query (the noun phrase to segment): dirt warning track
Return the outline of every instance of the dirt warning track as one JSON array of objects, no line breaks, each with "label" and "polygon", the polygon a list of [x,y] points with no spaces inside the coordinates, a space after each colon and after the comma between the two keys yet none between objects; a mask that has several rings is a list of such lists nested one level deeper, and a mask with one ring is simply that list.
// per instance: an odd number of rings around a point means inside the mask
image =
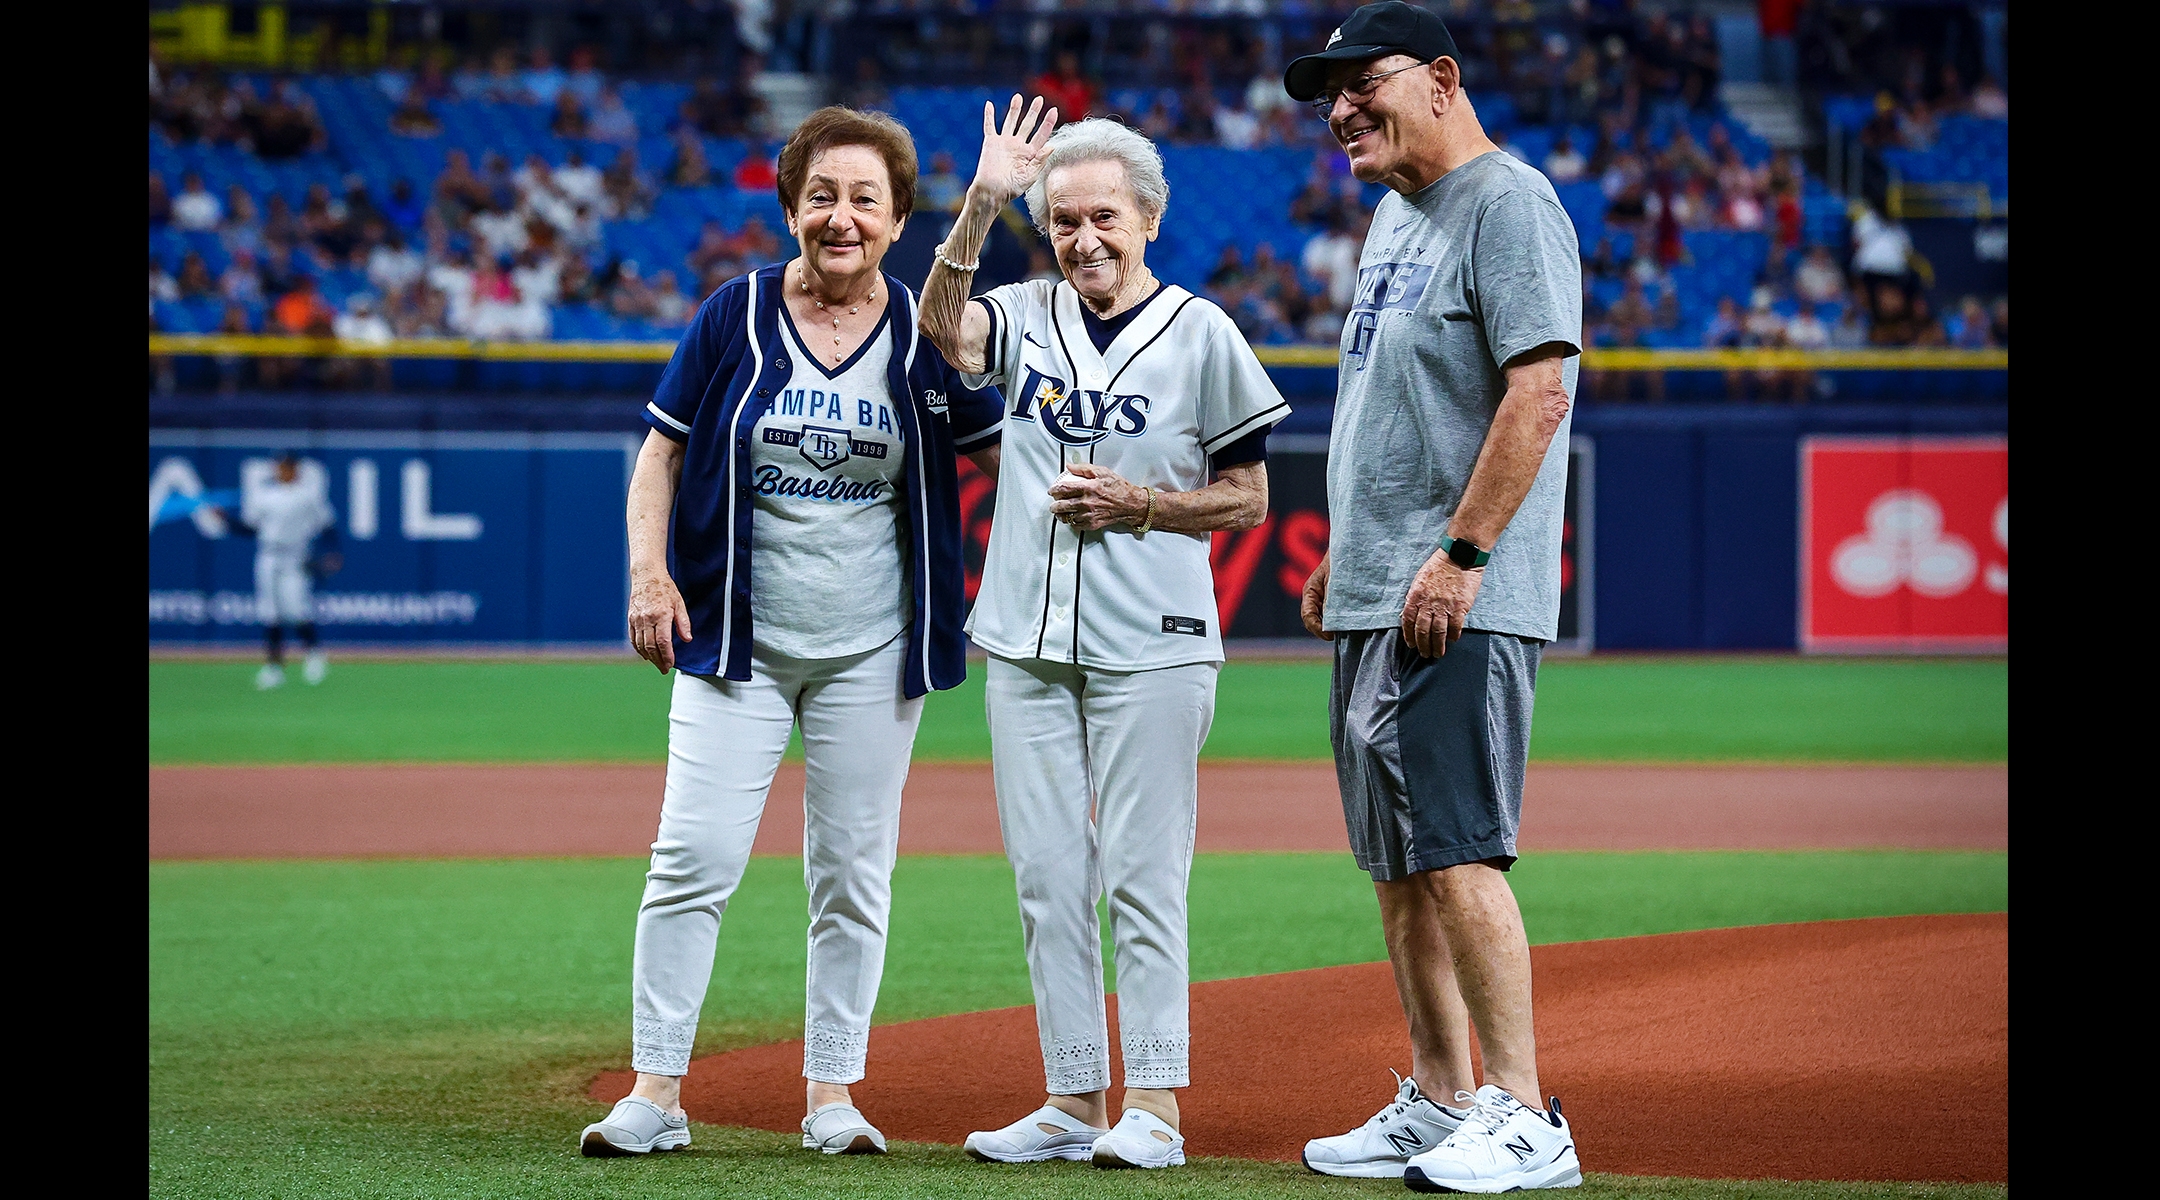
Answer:
[{"label": "dirt warning track", "polygon": [[[657,765],[340,765],[244,767],[153,767],[149,775],[150,856],[154,859],[250,857],[368,857],[644,855],[655,833],[665,771]],[[2006,766],[1618,766],[1532,765],[1527,781],[1522,844],[1527,850],[1889,847],[2006,849],[2009,775]],[[1328,763],[1203,763],[1198,847],[1203,851],[1330,851],[1347,849],[1333,769]],[[995,853],[1001,850],[988,765],[919,763],[912,768],[904,795],[902,853]],[[799,854],[802,834],[802,767],[782,767],[755,844],[760,853]]]},{"label": "dirt warning track", "polygon": [[[1745,928],[1539,947],[1532,950],[1542,1084],[1563,1100],[1587,1171],[1717,1178],[2007,1181],[2007,916],[1995,915],[1896,918]],[[1181,1095],[1189,1148],[1195,1154],[1296,1161],[1306,1139],[1355,1127],[1393,1093],[1388,1068],[1407,1069],[1410,1052],[1388,965],[1380,963],[1206,983],[1192,988],[1193,1086]],[[882,1026],[870,1038],[869,1078],[851,1089],[866,1114],[895,1138],[956,1144],[972,1129],[998,1127],[1040,1104],[1042,1076],[1032,1008],[1015,1008]],[[795,1132],[801,1116],[800,1041],[734,1051],[696,1061],[684,1087],[684,1105],[701,1122]],[[606,1104],[626,1093],[633,1076],[622,1070],[597,1077],[589,1095]]]}]

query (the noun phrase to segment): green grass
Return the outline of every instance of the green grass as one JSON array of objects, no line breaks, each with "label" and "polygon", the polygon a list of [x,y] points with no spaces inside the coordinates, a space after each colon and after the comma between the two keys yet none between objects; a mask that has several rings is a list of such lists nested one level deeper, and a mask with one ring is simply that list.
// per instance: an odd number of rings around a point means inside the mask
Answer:
[{"label": "green grass", "polygon": [[[253,692],[251,665],[239,662],[153,661],[149,667],[151,761],[156,764],[402,761],[660,761],[664,755],[669,682],[641,664],[605,662],[358,662],[338,664],[323,687]],[[1532,756],[1543,761],[2004,761],[2007,757],[2007,661],[1833,660],[1792,658],[1550,660],[1540,672]],[[1234,662],[1224,667],[1207,757],[1225,759],[1327,759],[1325,662]],[[987,759],[980,667],[962,688],[930,697],[917,743],[918,761]]]},{"label": "green grass", "polygon": [[[1282,1166],[1207,1159],[1172,1177],[1074,1171],[982,1172],[946,1147],[905,1146],[883,1161],[808,1160],[773,1134],[699,1127],[697,1150],[654,1163],[594,1163],[575,1157],[571,1134],[595,1112],[582,1093],[593,1072],[624,1060],[631,923],[643,864],[635,860],[525,860],[484,862],[169,863],[150,866],[150,1191],[157,1196],[718,1196],[1341,1196],[1346,1186]],[[2007,857],[1999,853],[1555,854],[1524,860],[1514,875],[1532,934],[1540,942],[1777,921],[2007,908]],[[1371,888],[1342,855],[1202,855],[1192,876],[1195,978],[1219,978],[1377,959],[1380,952]],[[1028,1002],[1009,868],[996,857],[903,858],[896,873],[893,931],[879,1022]],[[729,910],[699,1053],[798,1035],[802,1000],[803,900],[797,861],[758,858]],[[1830,1184],[1740,1185],[1601,1177],[1589,1193],[1689,1197],[1995,1196],[2003,1189]]]}]

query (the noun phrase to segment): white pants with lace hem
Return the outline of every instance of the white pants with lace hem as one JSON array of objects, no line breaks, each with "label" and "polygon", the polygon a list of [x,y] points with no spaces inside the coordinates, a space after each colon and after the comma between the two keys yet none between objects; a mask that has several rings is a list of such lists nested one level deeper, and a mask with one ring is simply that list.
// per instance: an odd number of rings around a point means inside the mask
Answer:
[{"label": "white pants with lace hem", "polygon": [[871,651],[838,659],[798,660],[756,648],[749,682],[677,674],[671,703],[668,771],[659,828],[637,921],[633,968],[633,1068],[668,1077],[686,1075],[698,1018],[714,968],[721,918],[744,873],[770,787],[794,726],[801,723],[806,767],[804,873],[810,899],[804,1074],[810,1080],[847,1084],[863,1079],[869,1027],[882,973],[901,796],[922,704],[901,695],[906,636]]},{"label": "white pants with lace hem", "polygon": [[1113,936],[1125,1087],[1175,1088],[1189,1085],[1187,895],[1197,810],[1197,756],[1212,721],[1219,664],[1205,663],[1137,672],[1098,671],[1044,660],[1009,660],[993,656],[987,666],[987,704],[1001,830],[1015,873],[1048,1092],[1073,1096],[1109,1087],[1110,1063],[1097,900],[1107,893]]}]

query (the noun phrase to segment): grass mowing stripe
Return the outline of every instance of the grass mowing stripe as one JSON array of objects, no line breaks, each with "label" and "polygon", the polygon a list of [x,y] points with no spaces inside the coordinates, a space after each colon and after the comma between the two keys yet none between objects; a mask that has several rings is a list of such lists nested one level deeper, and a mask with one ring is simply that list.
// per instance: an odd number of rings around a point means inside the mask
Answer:
[{"label": "grass mowing stripe", "polygon": [[[1384,1185],[1317,1179],[1289,1166],[1202,1159],[1174,1178],[1083,1170],[985,1174],[948,1147],[905,1146],[882,1162],[807,1159],[774,1134],[699,1127],[695,1152],[640,1164],[578,1160],[571,1134],[594,1114],[582,1091],[592,1072],[623,1060],[631,929],[642,864],[639,860],[565,860],[153,864],[150,873],[150,1193],[155,1196],[777,1196],[1216,1197],[1380,1194]],[[1538,854],[1513,873],[1531,931],[1542,942],[1748,923],[2006,908],[2008,856],[1983,852]],[[1195,977],[1216,978],[1374,959],[1381,952],[1370,884],[1339,855],[1201,855],[1193,869]],[[896,870],[893,935],[877,1018],[882,1022],[1029,1000],[1009,868],[996,857],[909,857]],[[800,1033],[804,914],[798,861],[758,858],[725,917],[719,970],[699,1036],[699,1053]],[[1840,1200],[1880,1196],[1999,1197],[2004,1189],[1638,1180],[1594,1177],[1585,1194]]]},{"label": "grass mowing stripe", "polygon": [[[256,693],[245,662],[155,661],[149,665],[151,761],[158,764],[413,761],[520,762],[663,761],[669,683],[643,664],[602,662],[368,662],[337,664],[325,685]],[[2007,758],[2007,662],[1999,660],[1688,659],[1551,660],[1541,668],[1532,755],[1546,761],[2001,761]],[[1319,662],[1231,662],[1224,667],[1207,758],[1327,759],[1327,666]],[[916,749],[918,761],[984,760],[989,751],[979,668],[962,688],[929,697]]]}]

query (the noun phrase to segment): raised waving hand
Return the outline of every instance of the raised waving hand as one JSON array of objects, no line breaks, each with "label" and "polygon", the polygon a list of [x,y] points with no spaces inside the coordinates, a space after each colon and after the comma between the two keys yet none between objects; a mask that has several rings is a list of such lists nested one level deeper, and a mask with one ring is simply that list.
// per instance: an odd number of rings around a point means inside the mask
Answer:
[{"label": "raised waving hand", "polygon": [[1058,111],[1054,106],[1044,112],[1044,99],[1038,95],[1022,112],[1022,95],[1013,94],[1002,123],[996,121],[994,103],[985,102],[983,118],[984,140],[973,185],[1001,204],[1022,195],[1036,181],[1046,155],[1046,145],[1058,121]]}]

